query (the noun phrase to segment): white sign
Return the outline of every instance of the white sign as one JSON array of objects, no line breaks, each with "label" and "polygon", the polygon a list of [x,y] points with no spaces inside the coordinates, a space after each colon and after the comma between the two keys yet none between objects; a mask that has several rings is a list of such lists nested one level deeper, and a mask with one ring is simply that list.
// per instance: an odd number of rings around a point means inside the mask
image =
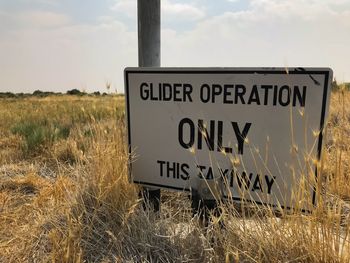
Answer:
[{"label": "white sign", "polygon": [[329,102],[332,71],[327,68],[156,68],[126,68],[125,73],[127,104],[129,150],[131,155],[130,174],[132,182],[146,186],[188,191],[196,187],[199,180],[210,180],[220,177],[224,180],[224,196],[240,201],[252,202],[277,207],[309,210],[315,202],[315,186],[317,179],[317,162],[320,158],[322,145],[322,134]]}]

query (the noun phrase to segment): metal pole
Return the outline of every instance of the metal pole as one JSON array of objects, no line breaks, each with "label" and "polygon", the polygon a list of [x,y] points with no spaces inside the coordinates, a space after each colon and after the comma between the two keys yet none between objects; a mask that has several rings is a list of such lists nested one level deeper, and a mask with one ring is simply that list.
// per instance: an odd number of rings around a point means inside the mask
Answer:
[{"label": "metal pole", "polygon": [[[160,0],[137,0],[138,18],[138,53],[139,67],[160,67],[160,7]],[[154,211],[160,211],[160,189],[149,188],[143,187],[141,194],[143,198],[144,202],[144,207],[149,206],[153,207]]]},{"label": "metal pole", "polygon": [[138,33],[139,67],[160,67],[160,16],[160,0],[138,0]]}]

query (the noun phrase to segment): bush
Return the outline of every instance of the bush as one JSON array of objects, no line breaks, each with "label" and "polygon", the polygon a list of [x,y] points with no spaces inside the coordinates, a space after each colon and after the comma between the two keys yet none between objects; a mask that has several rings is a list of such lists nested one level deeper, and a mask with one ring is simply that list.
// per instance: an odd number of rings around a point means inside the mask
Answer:
[{"label": "bush", "polygon": [[22,136],[24,140],[24,144],[22,146],[23,152],[26,154],[31,154],[40,153],[42,149],[46,147],[51,146],[54,141],[58,139],[64,138],[64,139],[68,137],[70,133],[70,127],[66,126],[53,125],[46,122],[40,123],[31,120],[22,121],[14,125],[11,130],[13,134],[18,134]]},{"label": "bush", "polygon": [[350,82],[346,82],[338,84],[336,80],[337,79],[334,79],[331,84],[331,87],[333,91],[337,91],[341,89],[348,90],[346,91],[350,90]]},{"label": "bush", "polygon": [[334,77],[334,79],[331,84],[331,88],[334,92],[335,91],[339,89],[339,86],[336,79]]},{"label": "bush", "polygon": [[11,92],[0,92],[0,98],[16,98],[17,97],[16,94],[15,94]]},{"label": "bush", "polygon": [[54,92],[50,92],[38,90],[37,90],[33,92],[33,96],[42,97],[46,97],[51,95],[55,95],[55,94]]},{"label": "bush", "polygon": [[82,92],[77,89],[71,89],[73,90],[68,90],[67,93],[67,95],[75,95],[82,96],[87,94],[84,92]]},{"label": "bush", "polygon": [[45,130],[43,126],[35,124],[36,123],[30,122],[23,122],[15,125],[11,130],[14,134],[18,134],[22,136],[24,139],[23,151],[26,153],[38,151],[40,147],[44,144],[47,134],[46,136],[47,131]]},{"label": "bush", "polygon": [[44,92],[40,90],[35,90],[33,93],[34,96],[37,96],[42,97],[44,94]]}]

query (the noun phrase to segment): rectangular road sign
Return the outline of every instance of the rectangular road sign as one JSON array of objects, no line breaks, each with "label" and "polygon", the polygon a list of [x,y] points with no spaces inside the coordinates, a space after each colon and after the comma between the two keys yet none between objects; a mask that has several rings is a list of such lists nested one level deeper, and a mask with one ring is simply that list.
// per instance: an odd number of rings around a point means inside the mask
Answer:
[{"label": "rectangular road sign", "polygon": [[197,187],[201,180],[212,180],[219,177],[223,182],[223,194],[236,200],[281,207],[309,210],[315,202],[318,161],[321,155],[323,133],[329,101],[332,71],[328,68],[146,68],[125,68],[125,83],[127,100],[128,136],[130,156],[130,177],[132,182],[146,186],[188,191]]}]

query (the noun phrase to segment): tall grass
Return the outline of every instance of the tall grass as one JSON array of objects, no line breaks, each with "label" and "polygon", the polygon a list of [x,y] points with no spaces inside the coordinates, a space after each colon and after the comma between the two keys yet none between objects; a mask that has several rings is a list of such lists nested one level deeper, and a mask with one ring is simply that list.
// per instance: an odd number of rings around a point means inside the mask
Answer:
[{"label": "tall grass", "polygon": [[54,142],[60,139],[67,139],[69,135],[70,131],[70,126],[62,126],[58,124],[53,124],[49,125],[46,123],[37,123],[33,121],[24,120],[15,124],[11,129],[12,133],[18,134],[24,138],[24,141],[22,147],[24,153],[30,155],[35,153],[39,154],[41,149],[46,146],[47,147],[51,146]]},{"label": "tall grass", "polygon": [[[0,262],[215,262],[350,262],[349,185],[349,157],[350,111],[346,106],[350,101],[350,93],[340,91],[332,94],[331,113],[328,130],[328,139],[326,144],[322,175],[326,180],[317,208],[312,214],[306,215],[299,212],[286,213],[282,210],[278,219],[270,208],[252,205],[240,207],[230,201],[220,204],[221,216],[212,215],[210,225],[204,229],[197,217],[192,217],[190,201],[185,194],[163,192],[161,214],[148,210],[143,210],[138,197],[138,187],[127,182],[127,156],[125,136],[125,126],[122,100],[114,97],[89,101],[84,98],[72,102],[70,97],[51,98],[22,101],[1,102],[0,110],[3,114],[0,123],[0,132],[9,138],[0,145],[0,152],[13,148],[12,159],[3,160],[0,173]],[[11,123],[21,123],[26,116],[40,120],[45,112],[59,123],[71,124],[69,135],[44,144],[45,151],[34,158],[19,154],[25,135],[10,132]],[[46,163],[54,161],[55,165],[48,167],[53,171],[54,177],[42,170]],[[22,117],[14,117],[15,111],[23,111]]]}]

